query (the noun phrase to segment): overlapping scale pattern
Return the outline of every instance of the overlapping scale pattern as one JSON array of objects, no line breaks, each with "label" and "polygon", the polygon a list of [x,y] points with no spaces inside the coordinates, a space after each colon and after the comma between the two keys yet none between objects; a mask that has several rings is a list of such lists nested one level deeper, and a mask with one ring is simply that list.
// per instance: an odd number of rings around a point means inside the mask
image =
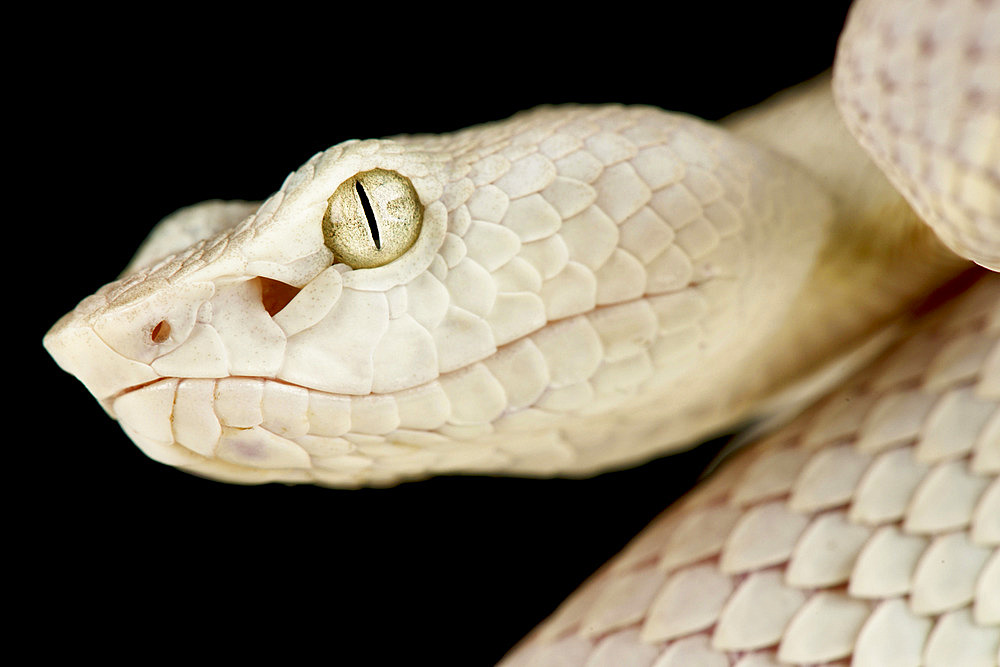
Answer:
[{"label": "overlapping scale pattern", "polygon": [[[285,188],[231,233],[249,237],[280,233],[282,224],[302,227],[295,239],[316,232],[306,224],[343,161],[401,169],[413,182],[425,206],[425,234],[440,241],[382,268],[359,272],[337,262],[314,275],[279,313],[269,313],[262,303],[263,280],[214,276],[202,245],[145,269],[112,290],[110,301],[121,300],[159,279],[177,292],[174,277],[192,267],[205,301],[181,301],[181,315],[171,316],[173,339],[152,351],[140,340],[155,372],[182,380],[127,393],[113,402],[125,429],[154,456],[211,476],[248,481],[313,481],[333,485],[383,484],[441,472],[584,473],[650,456],[738,417],[755,399],[737,380],[741,362],[778,327],[812,261],[829,208],[825,194],[787,162],[701,121],[645,107],[545,107],[490,125],[447,135],[352,143],[318,155],[287,180]],[[268,244],[244,247],[228,238],[225,266],[263,267],[271,275],[292,275],[268,262]],[[107,341],[128,336],[114,316],[104,316]],[[681,381],[689,390],[665,403],[660,399]],[[313,258],[307,243],[297,253]]]},{"label": "overlapping scale pattern", "polygon": [[778,432],[737,455],[680,504],[664,514],[508,656],[503,665],[769,665],[996,665],[1000,657],[1000,396],[1000,279],[985,275],[962,297],[925,317],[917,332],[843,387]]},{"label": "overlapping scale pattern", "polygon": [[996,222],[1000,214],[1000,153],[1000,111],[1000,4],[995,0],[962,0],[951,2],[924,0],[907,5],[903,12],[892,3],[871,0],[855,2],[837,54],[835,89],[847,125],[876,162],[945,243],[955,251],[995,270],[1000,269],[1000,236]]}]

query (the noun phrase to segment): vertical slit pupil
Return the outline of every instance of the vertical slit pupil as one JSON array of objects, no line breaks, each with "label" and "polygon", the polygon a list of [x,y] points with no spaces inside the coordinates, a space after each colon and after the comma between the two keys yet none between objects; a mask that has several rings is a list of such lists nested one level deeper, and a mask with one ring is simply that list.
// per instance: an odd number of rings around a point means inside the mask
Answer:
[{"label": "vertical slit pupil", "polygon": [[371,233],[376,249],[380,250],[381,248],[379,232],[374,213],[366,193],[360,181],[355,180],[355,187],[359,197],[368,222]]}]

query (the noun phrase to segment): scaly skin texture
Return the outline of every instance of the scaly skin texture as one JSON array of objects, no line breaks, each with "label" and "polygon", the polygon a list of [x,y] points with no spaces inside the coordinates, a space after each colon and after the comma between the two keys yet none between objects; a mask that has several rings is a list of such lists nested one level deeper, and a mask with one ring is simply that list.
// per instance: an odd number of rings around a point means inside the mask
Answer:
[{"label": "scaly skin texture", "polygon": [[952,2],[926,2],[917,15],[904,16],[890,3],[860,2],[854,9],[838,48],[836,93],[848,128],[919,214],[952,250],[994,270],[1000,270],[1000,188],[996,187],[1000,179],[1000,77],[996,76],[1000,51],[1000,11],[995,0]]},{"label": "scaly skin texture", "polygon": [[1000,648],[1000,344],[1000,279],[987,275],[958,299],[926,316],[911,337],[778,432],[725,463],[712,478],[655,521],[615,559],[592,578],[502,663],[509,666],[562,664],[757,666],[782,664],[925,665],[994,665]]},{"label": "scaly skin texture", "polygon": [[[742,362],[754,355],[778,361],[789,349],[765,353],[764,343],[780,328],[812,264],[832,212],[827,195],[794,165],[699,121],[649,108],[608,106],[540,109],[500,123],[445,136],[345,143],[313,158],[255,213],[232,228],[184,249],[194,232],[209,231],[241,206],[211,204],[174,217],[155,232],[143,257],[166,248],[176,252],[103,288],[53,328],[45,343],[62,364],[75,372],[152,457],[209,476],[240,482],[312,481],[335,486],[385,484],[440,472],[589,473],[693,442],[745,416],[758,399],[793,374],[776,372],[765,386]],[[331,192],[349,176],[373,168],[394,169],[411,180],[424,208],[423,227],[415,245],[397,260],[373,269],[355,270],[332,259],[319,225]],[[261,292],[273,280],[302,290],[280,313],[269,310]],[[795,352],[800,367],[823,357]]]},{"label": "scaly skin texture", "polygon": [[[309,162],[252,216],[244,204],[202,206],[165,222],[133,273],[101,290],[55,327],[45,342],[61,365],[77,374],[137,443],[156,458],[208,476],[242,482],[313,481],[333,486],[380,485],[440,472],[588,473],[684,445],[749,414],[794,380],[908,306],[914,298],[958,269],[929,237],[907,227],[912,219],[895,195],[874,202],[894,238],[915,238],[914,248],[836,242],[851,223],[851,196],[824,178],[823,158],[842,171],[871,169],[841,156],[798,154],[778,138],[744,129],[750,143],[694,121],[639,108],[548,109],[454,135],[342,144]],[[877,405],[853,414],[860,425],[829,440],[821,427],[794,434],[778,464],[807,458],[773,489],[754,496],[764,464],[734,462],[707,491],[707,514],[681,517],[655,564],[672,576],[655,602],[647,585],[664,575],[624,567],[581,618],[568,611],[517,659],[553,640],[567,658],[664,662],[686,651],[718,651],[710,660],[764,665],[772,653],[783,662],[878,659],[897,644],[881,628],[906,629],[897,657],[940,663],[995,660],[996,515],[995,328],[995,287],[977,287],[971,308],[986,324],[966,332],[921,374],[919,361],[898,362],[915,386],[879,385],[886,393],[857,389]],[[393,170],[412,180],[424,213],[424,230],[408,254],[380,269],[352,271],[332,258],[316,226],[331,192],[353,174],[375,168]],[[991,225],[996,216],[994,117],[986,113],[958,120],[973,139],[957,140],[960,158],[939,180],[967,206],[956,218],[954,201],[931,213],[909,181],[926,182],[927,163],[889,175],[921,214],[957,226],[938,228],[947,245],[961,252],[964,236],[984,245],[967,255],[992,266]],[[898,137],[898,102],[876,113],[859,105],[844,81],[865,73],[845,66],[837,84],[850,124],[867,141],[877,141],[880,120]],[[913,552],[931,539],[912,569],[894,569],[895,589],[870,588],[892,520]],[[729,592],[703,604],[699,623],[670,616],[677,591],[702,575]],[[894,512],[864,504],[892,501],[877,477],[908,456],[912,460],[914,495],[898,500]],[[962,52],[995,74],[994,43],[981,40],[998,15],[990,2]],[[847,309],[877,266],[888,272],[891,299]],[[715,536],[717,542],[687,561],[672,550],[689,524],[701,529],[681,550]],[[861,481],[824,476],[822,467],[842,453]],[[967,379],[962,365],[977,365],[974,387],[940,385],[938,371]],[[921,268],[898,294],[898,270],[880,262],[886,257]],[[911,167],[912,135],[905,147],[874,158]],[[876,85],[891,94],[907,87],[875,68]],[[975,111],[993,93],[971,86],[964,98]],[[917,31],[919,57],[934,55],[933,42]],[[877,596],[907,594],[866,616]],[[276,290],[296,297],[280,311],[271,295]],[[635,593],[624,612],[616,602],[622,591]],[[887,190],[876,177],[864,197]],[[834,497],[815,499],[837,481]],[[934,504],[947,495],[961,507]],[[961,563],[944,571],[929,562]],[[831,558],[816,544],[837,546]]]},{"label": "scaly skin texture", "polygon": [[[787,664],[888,665],[996,665],[1000,660],[1000,281],[973,271],[978,284],[923,319],[903,343],[779,431],[728,462],[711,480],[663,515],[506,658],[504,665],[585,664],[750,666]],[[841,43],[835,86],[848,125],[913,205],[950,247],[995,270],[1000,172],[999,7],[994,3],[928,3],[904,17],[882,2],[857,5]],[[733,121],[737,132],[777,142],[799,108],[791,104],[775,113],[752,111]],[[793,139],[786,150],[800,156],[815,148]],[[851,176],[827,170],[829,180],[849,181]],[[945,69],[970,73],[968,77],[942,75]]]}]

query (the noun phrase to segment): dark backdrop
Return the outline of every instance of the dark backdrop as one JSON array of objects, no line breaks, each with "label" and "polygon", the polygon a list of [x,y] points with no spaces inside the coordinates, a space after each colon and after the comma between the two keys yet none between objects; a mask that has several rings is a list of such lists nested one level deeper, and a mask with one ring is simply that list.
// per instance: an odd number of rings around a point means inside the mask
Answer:
[{"label": "dark backdrop", "polygon": [[197,14],[103,15],[84,12],[38,17],[10,83],[8,104],[24,114],[8,127],[11,140],[28,139],[31,149],[12,177],[15,200],[26,205],[15,224],[26,237],[24,252],[29,279],[9,287],[9,312],[28,313],[18,324],[13,420],[30,425],[14,439],[7,479],[20,490],[11,508],[11,549],[21,566],[14,577],[23,627],[43,631],[32,643],[39,656],[59,652],[140,660],[170,651],[191,657],[287,651],[292,657],[318,656],[338,664],[390,664],[406,658],[436,664],[490,665],[688,486],[711,457],[711,451],[665,459],[644,467],[581,481],[449,477],[385,490],[336,491],[304,486],[238,487],[194,478],[146,459],[74,379],[58,370],[40,347],[41,334],[63,313],[118,273],[151,225],[176,208],[208,198],[263,199],[311,154],[348,138],[458,129],[544,102],[644,102],[715,119],[828,68],[847,4],[720,2],[681,9],[663,5],[415,7],[332,7],[325,13],[277,4],[231,20]]}]

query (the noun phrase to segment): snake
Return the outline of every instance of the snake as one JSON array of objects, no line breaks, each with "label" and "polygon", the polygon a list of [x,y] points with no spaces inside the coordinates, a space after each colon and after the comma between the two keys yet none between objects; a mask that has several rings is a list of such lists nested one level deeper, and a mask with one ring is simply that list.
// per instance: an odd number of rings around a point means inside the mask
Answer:
[{"label": "snake", "polygon": [[692,446],[718,431],[759,420],[753,438],[692,493],[665,513],[507,657],[506,664],[764,665],[775,664],[995,664],[1000,646],[1000,344],[1000,284],[988,272],[1000,268],[1000,5],[922,2],[920,11],[894,11],[889,3],[857,2],[841,41],[834,71],[716,125],[644,106],[556,106],[450,134],[346,142],[309,159],[264,204],[214,201],[181,210],[158,224],[122,276],[89,297],[50,330],[44,344],[61,367],[76,376],[149,457],[202,476],[236,483],[314,483],[333,487],[384,486],[444,473],[586,476]]}]

